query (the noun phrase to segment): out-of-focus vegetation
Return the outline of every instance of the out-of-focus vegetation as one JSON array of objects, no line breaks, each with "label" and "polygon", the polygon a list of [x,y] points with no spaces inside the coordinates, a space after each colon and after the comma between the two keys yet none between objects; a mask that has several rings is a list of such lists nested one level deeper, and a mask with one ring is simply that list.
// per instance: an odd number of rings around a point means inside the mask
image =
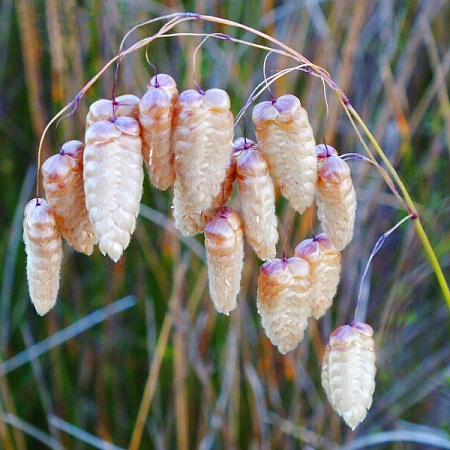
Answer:
[{"label": "out-of-focus vegetation", "polygon": [[[307,336],[296,350],[284,358],[265,337],[255,308],[256,285],[260,263],[248,248],[238,309],[228,317],[216,313],[208,295],[202,239],[180,241],[171,221],[171,193],[155,191],[145,179],[142,214],[129,248],[116,265],[96,251],[92,257],[76,254],[66,245],[58,304],[44,319],[37,316],[28,298],[21,224],[24,203],[33,195],[37,143],[46,124],[118,50],[121,38],[132,25],[156,16],[182,10],[219,15],[272,34],[329,71],[371,129],[409,189],[448,279],[450,260],[450,103],[449,99],[450,41],[450,6],[446,0],[227,1],[217,2],[195,1],[93,0],[3,0],[0,4],[0,278],[0,352],[0,448],[71,448],[106,447],[106,441],[123,448],[129,445],[142,400],[151,404],[144,426],[141,448],[295,448],[368,447],[370,437],[386,442],[378,448],[420,448],[449,445],[450,378],[449,311],[410,221],[390,236],[372,264],[363,287],[360,315],[375,329],[378,352],[378,373],[373,405],[365,421],[352,433],[331,409],[319,382],[323,349],[333,328],[352,321],[361,274],[378,237],[406,215],[374,167],[362,161],[350,161],[359,202],[354,240],[343,254],[342,281],[332,309],[319,323],[311,319]],[[230,93],[235,114],[261,79],[264,52],[229,42],[210,39],[203,45],[194,68],[193,53],[201,38],[179,37],[158,40],[148,47],[149,58],[159,71],[172,74],[181,89],[193,88],[193,73],[203,88],[222,87]],[[329,113],[327,120],[321,80],[301,72],[288,75],[275,84],[274,94],[295,93],[308,111],[318,141],[325,139],[342,153],[364,151],[335,95],[327,89]],[[43,159],[56,151],[65,140],[84,138],[84,119],[89,103],[111,94],[114,71],[110,69],[82,100],[76,112],[51,130],[43,148]],[[123,59],[117,93],[143,94],[152,71],[143,50]],[[291,222],[292,211],[280,197],[277,207],[280,218],[280,234],[290,255],[295,244],[318,229],[312,210]],[[195,21],[176,31],[223,32],[253,41],[251,34]],[[272,54],[268,61],[268,74],[292,63]],[[130,37],[129,43],[158,31],[156,26],[144,27]],[[389,443],[393,440],[416,439],[416,444]],[[250,117],[246,117],[248,133],[252,136]],[[382,433],[395,430],[397,436]]]}]

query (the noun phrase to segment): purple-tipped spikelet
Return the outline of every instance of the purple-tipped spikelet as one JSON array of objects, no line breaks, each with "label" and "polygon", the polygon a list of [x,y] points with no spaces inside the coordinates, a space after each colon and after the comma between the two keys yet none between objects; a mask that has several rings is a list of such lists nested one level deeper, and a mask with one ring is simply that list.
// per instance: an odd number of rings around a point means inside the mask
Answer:
[{"label": "purple-tipped spikelet", "polygon": [[27,258],[27,277],[30,296],[31,300],[35,307],[38,314],[42,316],[48,312],[55,304],[57,297],[59,286],[59,275],[62,258],[62,247],[61,238],[57,228],[55,217],[49,205],[46,200],[39,198],[30,200],[25,207],[23,225],[23,236]]},{"label": "purple-tipped spikelet", "polygon": [[236,301],[240,288],[241,274],[243,266],[243,259],[244,255],[243,246],[243,234],[240,217],[237,212],[227,207],[223,207],[205,227],[204,231],[205,237],[210,295],[217,310],[227,315],[236,307]]},{"label": "purple-tipped spikelet", "polygon": [[92,254],[93,247],[97,242],[88,214],[85,203],[85,195],[83,181],[83,162],[84,144],[79,141],[73,140],[64,144],[61,148],[60,153],[54,155],[47,159],[42,166],[43,186],[55,217],[60,232],[63,238],[78,251],[88,255]]},{"label": "purple-tipped spikelet", "polygon": [[318,163],[318,174],[316,198],[318,209],[318,217],[328,237],[338,250],[342,250],[352,240],[356,208],[356,197],[351,176],[349,167],[346,162],[341,159],[334,148],[328,145],[321,144],[316,146],[316,151]]},{"label": "purple-tipped spikelet", "polygon": [[255,106],[252,116],[259,148],[268,163],[270,172],[274,179],[275,185],[279,187],[283,196],[289,201],[290,205],[300,213],[313,203],[317,176],[317,161],[315,151],[315,142],[312,128],[308,120],[308,115],[297,97],[289,94],[280,97],[275,101],[265,101]]},{"label": "purple-tipped spikelet", "polygon": [[352,322],[351,325],[343,325],[332,332],[324,354],[322,373],[322,385],[333,408],[338,414],[342,416],[346,423],[353,429],[365,418],[366,414],[372,403],[372,398],[375,387],[375,374],[376,370],[375,363],[375,344],[373,338],[373,329],[367,324],[359,322]]},{"label": "purple-tipped spikelet", "polygon": [[139,118],[141,126],[142,148],[143,157],[152,183],[156,188],[164,190],[171,186],[175,180],[174,157],[172,145],[172,123],[174,106],[178,98],[178,92],[175,81],[170,75],[164,74],[159,74],[156,76],[152,77],[148,85],[148,89],[141,99],[139,105]]},{"label": "purple-tipped spikelet", "polygon": [[277,223],[277,218],[275,214],[275,198],[273,182],[270,176],[267,164],[264,158],[257,148],[255,143],[249,139],[239,138],[234,141],[233,151],[236,161],[236,169],[238,181],[242,215],[244,224],[244,233],[249,243],[260,259],[267,260],[274,258],[276,254],[276,244],[278,240]]},{"label": "purple-tipped spikelet", "polygon": [[305,259],[310,263],[311,271],[311,282],[312,286],[311,303],[312,315],[317,319],[323,316],[332,303],[339,282],[341,266],[341,255],[324,233],[311,239],[307,239],[298,244],[295,250],[295,255]]},{"label": "purple-tipped spikelet", "polygon": [[294,349],[303,338],[311,311],[310,301],[311,293],[311,286],[310,267],[308,262],[301,258],[294,257],[287,259],[274,259],[265,263],[261,266],[258,283],[257,305],[265,332],[273,344],[277,346],[280,352],[284,354]]}]

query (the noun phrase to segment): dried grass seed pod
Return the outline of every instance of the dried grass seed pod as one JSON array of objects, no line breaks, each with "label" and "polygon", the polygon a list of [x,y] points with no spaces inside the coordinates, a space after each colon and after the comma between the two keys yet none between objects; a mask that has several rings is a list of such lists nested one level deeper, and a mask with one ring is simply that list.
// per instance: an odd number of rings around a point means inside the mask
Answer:
[{"label": "dried grass seed pod", "polygon": [[172,123],[174,106],[178,98],[178,92],[175,81],[170,75],[164,74],[159,74],[151,78],[147,91],[141,99],[139,105],[142,142],[142,154],[152,183],[156,188],[164,190],[171,186],[175,180],[174,157],[172,145]]},{"label": "dried grass seed pod", "polygon": [[[115,102],[114,117],[132,117],[136,120],[139,120],[139,104],[140,100],[137,96],[130,94],[125,94],[115,98]],[[86,129],[90,127],[94,123],[102,120],[111,121],[113,118],[113,104],[112,100],[104,99],[99,99],[90,106],[86,119]]]},{"label": "dried grass seed pod", "polygon": [[196,211],[202,211],[211,206],[212,200],[219,194],[232,147],[233,131],[233,116],[230,110],[230,100],[228,94],[220,89],[210,89],[203,93],[192,90],[188,90],[181,93],[177,102],[174,113],[173,144],[175,163],[175,172],[186,198],[194,207]]},{"label": "dried grass seed pod", "polygon": [[275,214],[275,199],[274,188],[265,159],[258,150],[255,143],[248,139],[239,138],[234,141],[233,150],[236,160],[236,169],[238,181],[245,236],[259,258],[263,260],[273,259],[276,254],[276,244],[278,240],[277,223],[277,218]]},{"label": "dried grass seed pod", "polygon": [[37,312],[41,316],[47,313],[55,304],[57,297],[59,286],[59,275],[62,258],[62,247],[61,238],[57,228],[56,221],[52,211],[46,200],[39,198],[30,200],[25,207],[23,225],[23,235],[27,259],[27,277],[30,296]]},{"label": "dried grass seed pod", "polygon": [[303,338],[311,311],[310,301],[311,291],[311,280],[309,263],[301,258],[294,257],[287,259],[274,259],[263,264],[260,269],[258,284],[257,304],[259,313],[262,319],[262,324],[266,334],[274,345],[278,346],[279,351],[283,354],[294,349]]},{"label": "dried grass seed pod", "polygon": [[352,240],[356,209],[356,196],[352,181],[349,167],[346,162],[341,159],[334,148],[328,145],[321,144],[316,146],[316,151],[318,162],[318,176],[316,196],[316,200],[318,208],[318,217],[328,237],[338,250],[342,250]]},{"label": "dried grass seed pod", "polygon": [[120,258],[124,250],[128,245],[136,224],[136,220],[139,210],[139,203],[142,195],[143,173],[139,122],[130,117],[118,117],[114,122],[108,121],[95,122],[86,132],[86,145],[84,153],[84,186],[89,217],[99,242],[100,251],[104,254],[108,254],[115,262]]},{"label": "dried grass seed pod", "polygon": [[303,258],[309,262],[311,269],[311,284],[312,288],[311,299],[311,303],[312,315],[317,319],[323,316],[327,310],[331,305],[336,292],[340,277],[341,263],[341,255],[324,233],[311,239],[307,239],[298,244],[295,250],[295,256]]},{"label": "dried grass seed pod", "polygon": [[342,326],[333,331],[325,350],[322,371],[322,384],[333,409],[341,415],[347,424],[353,429],[365,418],[366,414],[372,403],[372,398],[375,387],[375,374],[376,370],[375,363],[375,344],[373,338],[373,329],[367,324],[353,321],[351,325]]},{"label": "dried grass seed pod", "polygon": [[41,170],[43,178],[43,185],[62,237],[78,251],[88,255],[92,254],[93,247],[97,242],[86,208],[83,180],[83,161],[84,145],[81,141],[72,140],[62,145],[60,153],[52,156],[43,163]]},{"label": "dried grass seed pod", "polygon": [[237,212],[230,208],[224,207],[219,211],[210,222],[206,225],[204,230],[207,259],[208,273],[210,296],[213,301],[217,311],[228,315],[230,311],[236,308],[237,302],[237,296],[240,290],[241,272],[242,274],[244,252],[243,247],[243,232],[240,218]]},{"label": "dried grass seed pod", "polygon": [[252,118],[255,126],[255,131],[259,148],[265,157],[276,186],[280,187],[281,193],[289,202],[292,207],[301,213],[313,203],[317,178],[317,161],[315,151],[315,142],[312,128],[308,120],[308,115],[297,97],[289,94],[280,97],[275,101],[265,101],[256,105],[253,110]]},{"label": "dried grass seed pod", "polygon": [[196,204],[191,202],[189,198],[185,195],[182,186],[178,180],[175,181],[174,189],[173,212],[176,227],[184,236],[192,236],[202,232],[205,226],[214,216],[227,202],[231,194],[234,181],[236,177],[236,166],[234,157],[230,156],[225,173],[225,177],[221,184],[219,194],[213,198],[210,206],[204,210],[199,210]]}]

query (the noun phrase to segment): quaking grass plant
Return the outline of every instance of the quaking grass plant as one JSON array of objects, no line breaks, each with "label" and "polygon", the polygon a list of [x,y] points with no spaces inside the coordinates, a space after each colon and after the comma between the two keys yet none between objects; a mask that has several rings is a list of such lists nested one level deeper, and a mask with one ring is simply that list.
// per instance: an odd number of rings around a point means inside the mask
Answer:
[{"label": "quaking grass plant", "polygon": [[[184,35],[205,36],[204,41],[209,38],[216,38],[251,46],[266,52],[279,54],[292,59],[296,65],[265,79],[254,91],[247,103],[236,117],[235,124],[241,119],[251,104],[279,78],[295,70],[301,70],[319,78],[324,85],[324,92],[327,85],[337,95],[368,155],[366,159],[375,165],[400,203],[404,207],[409,218],[413,220],[419,237],[422,242],[427,255],[439,281],[445,300],[450,308],[450,293],[441,268],[430,244],[412,200],[405,186],[379,145],[345,95],[325,70],[313,64],[292,49],[272,37],[246,26],[217,17],[183,13],[166,16],[146,22],[135,27],[126,35],[122,43],[120,52],[82,89],[75,99],[56,115],[48,124],[42,136],[38,153],[38,167],[40,167],[41,149],[47,131],[52,124],[77,105],[83,95],[108,68],[117,62],[116,77],[120,62],[124,56],[148,45],[156,39]],[[98,129],[88,132],[86,139],[86,144],[102,144],[112,140],[116,147],[127,149],[131,138],[135,143],[139,132],[132,120],[137,119],[125,120],[115,116],[115,97],[114,93],[116,84],[114,84],[112,101],[110,107],[112,114],[110,121],[112,125],[91,125]],[[187,21],[206,21],[228,26],[241,28],[262,38],[276,47],[274,48],[238,39],[222,33],[172,33],[173,28]],[[372,333],[367,325],[355,321],[350,326],[351,332],[335,332],[334,336],[342,338],[345,346],[350,346],[351,358],[360,358],[368,352],[373,355]],[[299,261],[295,261],[296,256],[291,261],[283,255],[283,259],[266,263],[263,267],[267,274],[276,278],[288,268],[292,273],[293,279],[302,278],[308,279],[312,276],[309,272],[309,268]],[[367,398],[372,396],[373,388],[372,378],[367,385],[367,396],[365,393],[363,410],[356,413],[348,413],[348,409],[358,408],[358,405],[342,405],[339,401],[339,393],[337,399],[329,398],[336,410],[343,415],[347,422],[353,427],[365,416],[365,410],[371,405]],[[123,50],[123,46],[130,34],[138,28],[152,23],[158,20],[166,22],[157,33],[148,38],[143,39]],[[328,396],[333,398],[333,390],[340,390],[339,386],[333,386],[333,375],[331,367],[332,361],[340,358],[335,356],[333,350],[339,343],[339,338],[331,341],[326,365],[324,369],[326,374],[324,383]],[[139,414],[141,420],[137,421],[130,448],[137,448],[141,439],[143,419],[147,415],[148,404],[143,402]],[[326,201],[319,203],[319,214],[321,204],[325,204],[321,214],[323,218],[322,222],[326,231],[327,213],[332,218],[336,218],[335,207],[341,203],[339,199],[337,203],[333,203],[326,207]],[[317,150],[318,158],[323,157],[327,163],[335,157],[331,148],[325,144]],[[120,257],[121,253],[128,244],[126,236],[121,249],[109,248],[103,248],[115,261]],[[388,170],[382,168],[370,150],[359,130],[358,126],[360,127]],[[283,291],[289,293],[291,288],[295,291],[297,285],[295,281],[282,281]],[[137,187],[137,193],[134,199],[131,216],[137,216],[136,204],[140,201],[139,187]],[[296,294],[306,298],[310,296],[310,287],[306,283],[304,289]],[[385,239],[392,229],[379,240],[369,261],[380,247]],[[363,359],[359,374],[369,372],[365,364],[373,364]],[[338,240],[334,240],[333,244],[340,249],[346,245],[346,238],[343,243]],[[140,176],[136,171],[137,175],[132,177],[138,186],[143,182],[138,180]],[[337,227],[333,223],[328,234],[333,241],[332,231]],[[99,205],[93,204],[96,210],[104,206],[100,198]],[[352,398],[352,392],[348,393],[344,392],[344,399]],[[134,222],[127,229],[130,234],[134,229]],[[137,157],[136,164],[142,166],[142,160]],[[345,202],[355,203],[348,199],[348,194],[345,194]],[[348,213],[349,207],[344,207],[343,216]],[[86,196],[89,197],[89,192],[84,181]],[[337,158],[338,164],[345,164],[341,158]],[[263,297],[271,299],[272,295],[266,293]],[[240,151],[248,149],[246,142]],[[332,182],[335,176],[327,172]],[[359,387],[364,386],[365,380],[361,380]],[[90,170],[85,167],[84,176],[86,180],[86,173]],[[38,173],[37,191],[39,191],[39,171]],[[106,172],[110,169],[106,167],[99,172]],[[268,258],[263,259],[273,259],[273,255],[268,253]],[[98,156],[93,148],[93,158]],[[319,187],[321,178],[321,173],[319,168]],[[283,348],[289,350],[289,346],[283,344]],[[352,375],[344,371],[344,377]],[[305,315],[311,313],[303,312],[302,321]],[[203,95],[203,91],[198,87],[199,92]],[[85,157],[85,163],[91,161]],[[358,367],[358,362],[351,366]],[[298,325],[294,319],[293,326]],[[360,155],[354,158],[363,159]],[[354,215],[354,204],[351,208]],[[120,166],[113,170],[121,170]],[[276,342],[278,338],[270,338]],[[138,153],[137,147],[133,153]],[[292,301],[297,301],[295,295]],[[318,188],[322,195],[326,195]],[[359,334],[364,337],[358,339]],[[300,333],[299,339],[304,335]],[[352,337],[347,340],[347,335]],[[326,178],[324,172],[322,178]],[[125,179],[124,185],[128,184]],[[276,103],[275,98],[272,103]]]}]

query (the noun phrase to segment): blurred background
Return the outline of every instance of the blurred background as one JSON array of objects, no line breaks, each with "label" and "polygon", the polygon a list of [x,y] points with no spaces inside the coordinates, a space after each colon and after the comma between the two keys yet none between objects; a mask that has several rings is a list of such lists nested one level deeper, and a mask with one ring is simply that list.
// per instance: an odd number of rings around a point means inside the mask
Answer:
[{"label": "blurred background", "polygon": [[[46,124],[118,50],[122,37],[135,24],[163,14],[184,11],[213,14],[249,25],[277,38],[328,70],[377,138],[410,191],[445,274],[450,279],[450,112],[449,89],[450,51],[450,3],[444,0],[299,0],[193,1],[111,0],[2,0],[0,4],[0,353],[0,448],[127,448],[133,434],[138,448],[366,448],[377,442],[376,448],[450,448],[450,320],[447,306],[411,222],[407,222],[392,234],[374,259],[363,286],[359,316],[374,328],[378,355],[374,401],[365,421],[352,432],[331,409],[320,383],[321,358],[331,330],[353,319],[361,274],[377,239],[406,215],[374,167],[363,161],[349,161],[359,201],[354,239],[343,253],[342,280],[332,308],[320,322],[311,319],[306,337],[296,350],[282,357],[264,335],[256,309],[256,289],[260,263],[248,247],[238,308],[227,317],[216,313],[208,294],[203,238],[181,239],[173,227],[170,192],[157,191],[145,180],[141,214],[131,244],[116,265],[97,251],[90,257],[78,254],[65,244],[58,305],[44,318],[38,317],[28,297],[21,221],[25,203],[34,195],[37,145]],[[202,46],[194,65],[193,53],[201,37],[176,37],[158,40],[149,46],[147,55],[158,71],[172,74],[181,90],[194,87],[193,74],[202,88],[220,87],[229,91],[235,115],[262,79],[265,52],[235,43],[210,39]],[[341,153],[364,151],[335,94],[327,88],[328,119],[321,79],[295,71],[273,85],[274,94],[294,93],[307,110],[318,142],[324,138]],[[81,101],[75,113],[51,128],[43,148],[43,161],[68,139],[83,139],[85,115],[91,102],[111,95],[114,71],[111,67]],[[276,204],[280,222],[279,254],[292,255],[294,245],[318,230],[314,209],[296,217],[281,197]],[[143,49],[123,59],[116,92],[142,95],[153,72]],[[253,42],[264,42],[240,30],[194,20],[177,28],[178,32],[222,32]],[[292,61],[272,54],[267,61],[267,74],[291,66]],[[130,36],[126,46],[159,30],[157,24],[144,27]],[[250,114],[245,117],[248,138],[253,136]],[[239,207],[236,191],[229,204]],[[235,135],[243,134],[242,120]]]}]

